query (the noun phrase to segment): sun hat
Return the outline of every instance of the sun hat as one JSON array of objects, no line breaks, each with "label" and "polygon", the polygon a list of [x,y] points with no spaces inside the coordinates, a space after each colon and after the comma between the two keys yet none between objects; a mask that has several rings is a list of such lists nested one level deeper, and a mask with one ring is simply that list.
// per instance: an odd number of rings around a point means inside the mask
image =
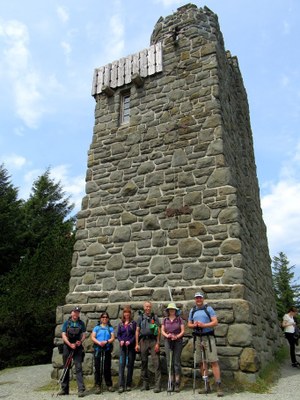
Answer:
[{"label": "sun hat", "polygon": [[171,302],[173,303],[169,303],[166,309],[167,310],[171,309],[178,310],[178,309],[175,303]]}]

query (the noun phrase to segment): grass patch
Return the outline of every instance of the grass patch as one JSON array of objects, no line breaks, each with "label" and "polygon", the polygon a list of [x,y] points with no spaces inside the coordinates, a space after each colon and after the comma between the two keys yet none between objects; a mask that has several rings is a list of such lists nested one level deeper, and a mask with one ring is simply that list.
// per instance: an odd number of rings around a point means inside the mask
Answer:
[{"label": "grass patch", "polygon": [[[59,391],[60,389],[60,384],[55,380],[51,380],[50,382],[34,390],[38,392],[42,392],[47,391],[45,392],[54,391]],[[84,382],[87,390],[90,390],[93,386],[94,388],[94,379],[91,377],[84,377]],[[71,379],[69,384],[70,390],[71,391],[77,391],[77,383],[75,379]]]},{"label": "grass patch", "polygon": [[268,393],[270,389],[279,379],[281,374],[280,370],[282,365],[288,357],[288,351],[287,347],[282,347],[275,355],[275,357],[273,361],[269,363],[260,371],[259,376],[256,382],[251,383],[247,382],[238,382],[239,391],[246,391],[254,393],[258,393],[262,394],[264,393]]}]

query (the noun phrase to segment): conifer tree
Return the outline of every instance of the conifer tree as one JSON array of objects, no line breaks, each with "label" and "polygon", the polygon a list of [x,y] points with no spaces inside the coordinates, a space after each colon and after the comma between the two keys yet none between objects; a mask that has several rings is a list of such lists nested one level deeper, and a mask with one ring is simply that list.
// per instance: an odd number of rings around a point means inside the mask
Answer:
[{"label": "conifer tree", "polygon": [[281,251],[278,256],[273,256],[273,267],[272,265],[273,273],[273,284],[275,292],[277,309],[279,319],[281,319],[291,306],[299,306],[299,301],[300,285],[295,283],[294,270],[295,266],[289,266],[290,263],[286,255]]},{"label": "conifer tree", "polygon": [[7,273],[9,271],[18,263],[23,252],[23,237],[24,231],[22,209],[22,201],[18,199],[18,190],[14,187],[10,181],[10,177],[3,164],[0,167],[0,275]]},{"label": "conifer tree", "polygon": [[60,183],[55,183],[50,177],[50,170],[48,170],[34,182],[31,195],[24,205],[24,219],[26,226],[26,251],[18,266],[3,278],[1,283],[2,289],[0,304],[1,325],[0,330],[0,359],[4,366],[15,365],[23,365],[50,362],[53,346],[53,334],[55,327],[56,306],[63,304],[68,288],[74,240],[73,228],[75,223],[73,217],[68,217],[73,208],[64,194]]}]

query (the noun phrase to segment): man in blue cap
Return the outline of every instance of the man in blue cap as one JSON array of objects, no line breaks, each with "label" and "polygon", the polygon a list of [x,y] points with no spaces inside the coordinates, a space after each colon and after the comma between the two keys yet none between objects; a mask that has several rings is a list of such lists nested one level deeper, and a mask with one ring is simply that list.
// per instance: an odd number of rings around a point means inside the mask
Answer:
[{"label": "man in blue cap", "polygon": [[197,292],[194,297],[195,299],[195,306],[190,311],[188,321],[188,327],[193,328],[194,341],[199,337],[198,343],[201,344],[196,348],[200,354],[200,372],[206,384],[204,390],[200,389],[198,393],[209,393],[211,390],[208,380],[208,369],[207,364],[211,363],[212,370],[217,387],[217,397],[223,397],[223,392],[221,388],[221,381],[219,364],[218,359],[216,343],[214,333],[214,327],[218,325],[218,321],[214,309],[210,306],[204,304],[204,296],[202,292]]},{"label": "man in blue cap", "polygon": [[[82,343],[85,339],[86,335],[86,328],[84,322],[79,318],[81,309],[77,305],[71,310],[71,315],[69,319],[65,321],[62,327],[62,338],[64,342],[63,351],[63,361],[65,366],[69,356],[73,354],[73,359],[75,366],[76,377],[78,389],[78,397],[84,397],[85,385],[84,387],[82,365],[84,354]],[[61,384],[61,389],[58,395],[69,395],[69,367],[65,376]]]}]

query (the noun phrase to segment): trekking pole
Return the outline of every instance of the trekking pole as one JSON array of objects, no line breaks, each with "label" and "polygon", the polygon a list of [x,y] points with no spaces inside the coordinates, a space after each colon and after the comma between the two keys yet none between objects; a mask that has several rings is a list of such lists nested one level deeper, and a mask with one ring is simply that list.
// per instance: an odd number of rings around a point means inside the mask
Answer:
[{"label": "trekking pole", "polygon": [[74,354],[74,350],[72,350],[69,354],[65,363],[63,371],[61,376],[58,382],[60,385],[63,382],[66,376],[67,372],[71,365],[73,358]]},{"label": "trekking pole", "polygon": [[103,380],[104,364],[104,358],[105,354],[104,349],[102,346],[100,349],[100,387],[101,395],[103,392]]},{"label": "trekking pole", "polygon": [[173,345],[172,341],[169,341],[170,350],[169,357],[169,368],[168,381],[167,394],[170,394],[170,396],[173,388],[172,387],[173,364]]},{"label": "trekking pole", "polygon": [[209,391],[208,376],[206,354],[203,339],[201,334],[200,339],[200,347],[202,363],[202,378],[204,382],[205,393],[207,394]]},{"label": "trekking pole", "polygon": [[194,333],[193,340],[193,350],[194,356],[193,373],[193,394],[195,394],[196,380],[196,366],[197,362],[196,357],[196,336]]},{"label": "trekking pole", "polygon": [[171,289],[168,285],[169,294],[171,302],[173,302],[173,297],[172,296]]}]

